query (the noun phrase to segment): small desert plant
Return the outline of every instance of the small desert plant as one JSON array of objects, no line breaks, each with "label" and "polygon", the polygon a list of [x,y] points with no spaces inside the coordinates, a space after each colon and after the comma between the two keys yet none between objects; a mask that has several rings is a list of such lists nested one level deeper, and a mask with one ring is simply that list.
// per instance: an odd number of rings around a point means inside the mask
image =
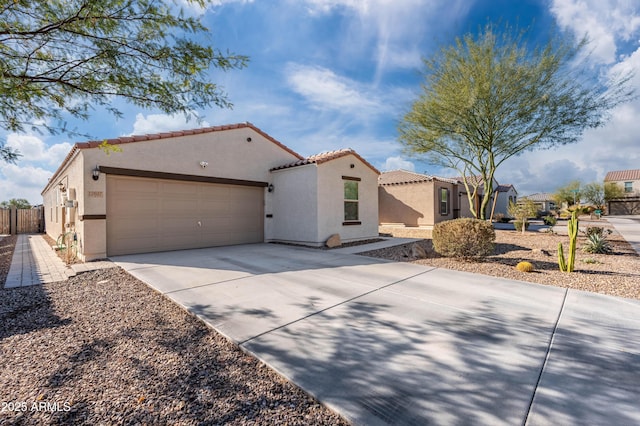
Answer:
[{"label": "small desert plant", "polygon": [[592,264],[596,264],[601,263],[596,260],[592,258],[588,258],[581,260],[583,263]]},{"label": "small desert plant", "polygon": [[[528,229],[528,218],[536,216],[537,210],[535,203],[531,200],[525,197],[516,203],[510,201],[507,209],[509,214],[514,217],[515,220],[514,224],[517,230],[523,233]],[[522,227],[523,222],[526,226]]]},{"label": "small desert plant", "polygon": [[547,215],[542,218],[545,225],[551,226],[555,226],[557,222],[557,218],[556,217],[551,215]]},{"label": "small desert plant", "polygon": [[519,262],[516,266],[516,269],[521,272],[532,272],[534,271],[534,267],[531,263],[526,261],[521,261],[523,262]]},{"label": "small desert plant", "polygon": [[583,251],[588,253],[595,254],[610,254],[613,250],[610,243],[605,236],[600,234],[595,233],[588,236],[586,244],[583,248]]},{"label": "small desert plant", "polygon": [[568,254],[566,260],[563,250],[562,242],[558,244],[558,259],[559,269],[563,272],[573,272],[574,270],[576,246],[577,242],[578,226],[579,223],[577,211],[573,211],[571,218],[568,222],[567,226],[568,228],[568,233],[570,241]]},{"label": "small desert plant", "polygon": [[482,220],[466,218],[461,218],[438,223],[434,226],[432,234],[432,239],[434,250],[443,256],[457,258],[465,260],[480,260],[494,252],[495,231],[490,223]]},{"label": "small desert plant", "polygon": [[585,228],[583,232],[587,238],[589,238],[593,235],[597,235],[600,237],[604,237],[611,234],[612,230],[597,226],[590,226]]}]

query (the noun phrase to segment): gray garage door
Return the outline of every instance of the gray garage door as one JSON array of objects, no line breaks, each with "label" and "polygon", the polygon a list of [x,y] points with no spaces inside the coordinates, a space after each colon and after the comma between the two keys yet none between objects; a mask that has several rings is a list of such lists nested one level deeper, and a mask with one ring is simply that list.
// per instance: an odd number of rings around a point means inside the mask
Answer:
[{"label": "gray garage door", "polygon": [[107,255],[116,255],[239,244],[263,242],[263,204],[264,190],[260,187],[205,183],[121,176],[107,176]]}]

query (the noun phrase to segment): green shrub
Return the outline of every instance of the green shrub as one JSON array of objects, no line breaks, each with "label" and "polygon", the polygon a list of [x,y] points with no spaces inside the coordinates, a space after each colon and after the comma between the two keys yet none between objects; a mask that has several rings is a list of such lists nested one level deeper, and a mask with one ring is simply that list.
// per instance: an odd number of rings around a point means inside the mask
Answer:
[{"label": "green shrub", "polygon": [[557,218],[556,217],[551,215],[547,215],[542,218],[545,225],[551,226],[555,226],[557,222]]},{"label": "green shrub", "polygon": [[583,248],[583,251],[593,254],[609,254],[613,252],[613,248],[612,248],[610,243],[605,236],[600,234],[595,233],[588,236],[586,244]]},{"label": "green shrub", "polygon": [[528,273],[534,271],[534,267],[531,263],[526,261],[521,261],[523,262],[519,262],[516,266],[516,269],[519,271]]},{"label": "green shrub", "polygon": [[494,252],[495,231],[490,223],[482,220],[466,218],[461,218],[438,223],[434,227],[432,234],[432,239],[434,250],[441,255],[447,257],[451,257],[466,260],[480,260]]},{"label": "green shrub", "polygon": [[[513,223],[516,231],[522,232],[522,221],[514,221]],[[525,230],[528,230],[530,224],[527,220],[527,222],[525,222]]]}]

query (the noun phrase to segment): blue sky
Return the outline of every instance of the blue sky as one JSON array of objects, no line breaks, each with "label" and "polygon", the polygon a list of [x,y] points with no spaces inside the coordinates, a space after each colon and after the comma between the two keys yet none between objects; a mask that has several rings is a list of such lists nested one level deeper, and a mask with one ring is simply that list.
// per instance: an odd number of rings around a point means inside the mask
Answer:
[{"label": "blue sky", "polygon": [[[592,62],[603,73],[619,70],[636,70],[633,85],[640,91],[640,4],[633,0],[214,0],[206,10],[196,10],[210,30],[212,43],[217,47],[250,56],[249,66],[244,70],[225,73],[214,70],[211,79],[225,88],[234,106],[233,110],[214,109],[199,112],[205,117],[202,125],[218,125],[249,121],[304,156],[350,146],[382,171],[401,168],[443,176],[454,176],[455,171],[438,168],[403,154],[397,139],[397,123],[420,92],[422,58],[431,55],[442,45],[488,22],[505,22],[531,28],[531,37],[543,39],[553,25],[579,38],[587,32],[591,40]],[[640,168],[640,99],[616,109],[606,127],[585,132],[580,143],[552,150],[527,153],[510,160],[498,169],[497,178],[501,184],[513,183],[520,195],[548,191],[577,178],[584,182],[601,181],[607,171]],[[25,154],[16,165],[0,163],[0,199],[25,198],[34,204],[41,203],[40,191],[77,139],[68,137],[33,134],[0,134],[10,145]],[[199,125],[180,116],[169,117],[154,111],[136,109],[119,103],[126,116],[118,120],[98,110],[88,122],[71,123],[98,139],[192,128]]]}]

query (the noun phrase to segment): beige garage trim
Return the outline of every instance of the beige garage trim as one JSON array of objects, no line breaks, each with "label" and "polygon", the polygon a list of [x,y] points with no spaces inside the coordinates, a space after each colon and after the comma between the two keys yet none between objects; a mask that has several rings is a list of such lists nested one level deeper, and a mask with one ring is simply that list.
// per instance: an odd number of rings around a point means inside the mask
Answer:
[{"label": "beige garage trim", "polygon": [[176,180],[107,175],[107,256],[116,255],[263,242],[264,238],[263,223],[263,205],[264,191],[263,187],[181,181]]}]

